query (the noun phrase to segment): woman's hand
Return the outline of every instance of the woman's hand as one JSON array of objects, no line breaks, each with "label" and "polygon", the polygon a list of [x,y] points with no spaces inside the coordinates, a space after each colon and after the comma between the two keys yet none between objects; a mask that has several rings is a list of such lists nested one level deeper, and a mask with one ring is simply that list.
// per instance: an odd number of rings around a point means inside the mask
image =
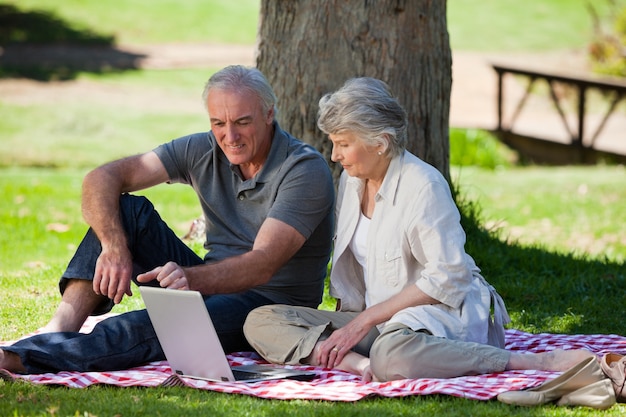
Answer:
[{"label": "woman's hand", "polygon": [[373,326],[368,324],[364,314],[361,313],[344,327],[336,330],[325,340],[320,343],[317,352],[317,363],[321,366],[327,368],[333,368],[338,366],[349,352],[366,336]]}]

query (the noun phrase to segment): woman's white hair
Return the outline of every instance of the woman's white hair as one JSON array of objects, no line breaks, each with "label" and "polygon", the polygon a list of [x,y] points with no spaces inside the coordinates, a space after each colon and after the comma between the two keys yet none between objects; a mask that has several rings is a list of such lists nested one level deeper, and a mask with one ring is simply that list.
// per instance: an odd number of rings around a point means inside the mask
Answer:
[{"label": "woman's white hair", "polygon": [[338,134],[348,131],[356,134],[358,138],[368,145],[372,146],[383,145],[386,153],[389,157],[401,154],[406,149],[407,116],[405,110],[391,93],[387,84],[380,80],[368,77],[361,77],[348,80],[340,89],[333,93],[327,94],[320,99],[317,124],[320,130],[327,134]]}]

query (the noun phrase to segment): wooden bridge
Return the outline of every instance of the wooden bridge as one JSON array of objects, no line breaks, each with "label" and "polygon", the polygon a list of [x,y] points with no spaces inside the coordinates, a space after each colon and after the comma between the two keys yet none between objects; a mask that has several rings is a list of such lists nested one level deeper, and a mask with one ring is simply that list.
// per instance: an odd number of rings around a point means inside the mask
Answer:
[{"label": "wooden bridge", "polygon": [[[626,163],[626,152],[600,150],[595,146],[613,116],[617,114],[616,120],[624,110],[618,107],[622,102],[626,102],[626,82],[621,80],[595,77],[574,76],[563,73],[539,71],[518,66],[491,64],[497,75],[497,125],[494,131],[503,142],[519,152],[524,159],[539,163],[559,164],[580,163],[595,163],[601,161]],[[544,126],[535,126],[525,131],[516,123],[531,101],[534,93],[543,92],[541,83],[549,96],[551,105],[532,108],[534,112],[540,111],[553,114],[561,123],[562,134],[558,137],[543,137],[541,132],[554,131],[554,127],[548,129]],[[505,79],[511,77],[526,80],[526,87],[523,93],[513,97],[507,96]],[[626,125],[612,130],[613,139],[620,142],[616,149],[626,149]],[[574,109],[567,105],[568,100],[572,95],[572,91],[575,99]],[[511,101],[516,102],[512,111],[507,108]],[[589,98],[591,92],[597,93],[591,101]]]}]

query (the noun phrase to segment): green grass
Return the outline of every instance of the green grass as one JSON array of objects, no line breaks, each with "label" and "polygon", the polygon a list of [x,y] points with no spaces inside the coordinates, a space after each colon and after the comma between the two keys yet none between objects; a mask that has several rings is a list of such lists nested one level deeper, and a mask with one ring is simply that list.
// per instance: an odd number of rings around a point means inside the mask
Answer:
[{"label": "green grass", "polygon": [[[126,155],[145,151],[185,133],[208,130],[208,118],[202,104],[201,93],[204,84],[215,69],[133,71],[103,75],[84,74],[79,77],[75,88],[68,94],[38,94],[35,89],[27,100],[20,96],[9,99],[0,97],[0,130],[4,139],[0,143],[0,166],[83,167],[93,167],[103,162]],[[36,137],[36,146],[23,146],[31,141]]]},{"label": "green grass", "polygon": [[[595,255],[583,252],[575,253],[557,235],[548,233],[528,243],[499,238],[501,231],[490,229],[485,219],[484,201],[470,198],[467,186],[457,185],[463,191],[458,198],[464,215],[464,225],[468,235],[466,249],[476,260],[484,275],[498,290],[503,297],[513,321],[510,327],[535,333],[540,332],[579,334],[608,333],[625,334],[626,326],[616,323],[614,317],[626,311],[623,292],[619,289],[626,279],[623,260],[626,253],[623,243],[616,246],[621,260],[612,260],[604,254]],[[603,177],[610,182],[610,170],[604,173],[587,170],[577,174],[587,173],[587,181],[599,183]],[[496,182],[488,179],[489,173],[476,171],[474,180],[483,180],[480,186],[484,191]],[[554,187],[531,191],[548,200],[558,186],[557,182],[548,180]],[[525,177],[531,182],[536,173],[519,170],[500,178]],[[504,195],[504,199],[509,198],[519,192],[513,184]],[[551,218],[558,217],[560,207],[552,206]],[[622,173],[622,167],[611,172]],[[544,169],[543,174],[553,173],[548,169]],[[568,227],[576,234],[576,227]]]},{"label": "green grass", "polygon": [[[546,51],[558,49],[576,49],[585,48],[592,36],[592,20],[584,0],[519,1],[515,0],[448,0],[448,28],[453,49],[486,52]],[[607,10],[607,2],[602,0],[592,2],[601,12]]]},{"label": "green grass", "polygon": [[561,253],[574,253],[622,263],[626,260],[626,225],[623,220],[626,209],[626,171],[624,166],[600,166],[590,167],[503,167],[493,170],[480,169],[473,167],[452,167],[451,172],[453,179],[469,199],[479,203],[483,217],[483,224],[504,240],[528,245],[540,243],[550,250]]},{"label": "green grass", "polygon": [[[209,127],[198,96],[212,70],[179,70],[79,74],[72,91],[52,96],[33,91],[29,97],[0,97],[0,324],[0,340],[11,340],[44,324],[59,301],[57,281],[86,228],[79,214],[80,183],[85,172],[95,165],[126,154],[144,151],[180,135]],[[626,334],[626,308],[625,289],[626,225],[623,220],[626,199],[624,167],[616,166],[572,167],[515,167],[512,153],[483,131],[453,129],[451,137],[451,173],[457,189],[468,237],[467,248],[487,277],[503,296],[513,319],[512,327],[531,332],[598,333]],[[396,398],[370,398],[349,404],[320,401],[276,401],[179,388],[116,388],[107,386],[73,389],[0,382],[0,416],[246,415],[345,416],[449,415],[460,416],[623,416],[626,410],[623,403],[601,413],[590,409],[547,406],[524,408],[444,396]],[[145,44],[164,42],[207,42],[254,43],[258,1],[94,1],[4,0],[25,9],[46,8],[65,21],[69,26],[115,37],[116,43]],[[497,0],[449,0],[449,28],[454,49],[486,51],[520,51],[584,47],[590,26],[582,0],[527,1]],[[178,186],[161,186],[145,192],[177,233],[182,235],[199,212],[192,190]],[[132,296],[114,309],[119,312],[142,307],[141,299]],[[324,306],[333,305],[327,296]]]},{"label": "green grass", "polygon": [[61,2],[54,2],[47,0],[3,0],[2,3],[14,5],[23,11],[43,11],[60,19],[74,29],[81,31],[89,30],[98,34],[113,36],[116,44],[145,44],[185,42],[251,44],[255,42],[258,15],[260,4],[260,0],[239,0],[235,1],[213,0],[118,0],[101,1],[97,0],[65,0]]},{"label": "green grass", "polygon": [[[153,388],[149,389],[135,388],[117,388],[97,386],[82,390],[69,390],[62,388],[47,388],[20,384],[19,395],[10,395],[18,400],[20,413],[12,414],[13,407],[0,403],[0,412],[5,411],[7,416],[129,416],[225,416],[229,415],[263,417],[286,416],[333,416],[354,417],[369,416],[373,417],[396,416],[500,416],[523,417],[564,415],[573,416],[587,416],[600,415],[608,417],[615,417],[626,411],[626,407],[618,405],[600,414],[578,408],[564,414],[555,405],[535,408],[512,407],[497,402],[487,403],[445,396],[413,397],[389,399],[366,398],[356,404],[335,402],[295,400],[291,401],[265,400],[245,396],[227,395],[210,392],[180,388]],[[15,386],[11,386],[10,391],[16,391]],[[99,410],[95,415],[91,410]]]},{"label": "green grass", "polygon": [[[80,212],[80,188],[85,169],[73,169],[11,168],[1,170],[0,191],[4,197],[0,201],[0,251],[2,258],[0,265],[0,288],[3,294],[11,293],[11,297],[3,297],[0,307],[0,340],[12,340],[43,325],[53,312],[60,299],[57,287],[57,281],[87,229]],[[154,200],[156,208],[174,230],[181,236],[185,234],[191,223],[200,213],[195,194],[189,187],[164,186],[141,193]],[[144,306],[139,297],[125,299],[114,311],[121,312]],[[31,303],[35,296],[38,302]]]},{"label": "green grass", "polygon": [[[52,2],[48,0],[3,0],[1,3],[15,5],[24,11],[42,10],[52,14],[77,30],[88,30],[106,36],[113,36],[117,44],[144,44],[186,42],[210,43],[217,42],[254,44],[256,36],[260,0],[221,1],[217,0],[112,0],[105,2],[97,0],[68,0],[61,2]],[[530,51],[578,48],[584,47],[589,41],[592,34],[592,22],[584,0],[521,1],[517,0],[447,0],[448,26],[453,49],[483,51]],[[608,0],[592,2],[601,12],[607,9]]]}]

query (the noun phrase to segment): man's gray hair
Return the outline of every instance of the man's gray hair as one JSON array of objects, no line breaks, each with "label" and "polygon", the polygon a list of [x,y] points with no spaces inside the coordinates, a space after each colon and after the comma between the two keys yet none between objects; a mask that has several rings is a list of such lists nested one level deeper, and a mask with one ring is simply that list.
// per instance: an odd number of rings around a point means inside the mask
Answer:
[{"label": "man's gray hair", "polygon": [[262,103],[263,107],[263,111],[266,115],[270,109],[274,109],[274,117],[277,111],[276,106],[277,98],[271,86],[261,71],[252,67],[247,67],[240,65],[232,65],[222,69],[211,76],[205,86],[202,95],[203,101],[205,105],[209,94],[211,90],[217,90],[248,91],[258,96]]},{"label": "man's gray hair", "polygon": [[317,124],[320,130],[327,134],[338,134],[348,131],[356,134],[366,145],[375,146],[380,144],[384,146],[385,152],[390,158],[403,152],[406,147],[407,117],[405,110],[391,93],[387,84],[380,80],[368,77],[350,79],[336,92],[324,95],[319,102],[318,120]]}]

